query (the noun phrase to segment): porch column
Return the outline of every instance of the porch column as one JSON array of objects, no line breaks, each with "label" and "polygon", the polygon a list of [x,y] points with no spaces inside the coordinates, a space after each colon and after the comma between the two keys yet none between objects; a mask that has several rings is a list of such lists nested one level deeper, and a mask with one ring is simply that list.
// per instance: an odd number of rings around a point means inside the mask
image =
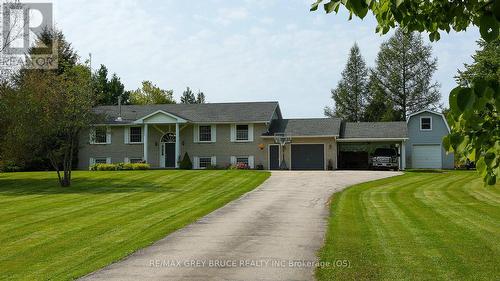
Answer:
[{"label": "porch column", "polygon": [[175,151],[175,168],[179,168],[179,162],[180,144],[180,138],[179,127],[179,123],[176,123],[176,128]]},{"label": "porch column", "polygon": [[401,170],[405,170],[406,168],[406,155],[405,150],[406,148],[405,141],[402,141],[401,144]]},{"label": "porch column", "polygon": [[143,129],[144,133],[143,142],[143,159],[147,164],[148,162],[148,124],[144,124]]}]

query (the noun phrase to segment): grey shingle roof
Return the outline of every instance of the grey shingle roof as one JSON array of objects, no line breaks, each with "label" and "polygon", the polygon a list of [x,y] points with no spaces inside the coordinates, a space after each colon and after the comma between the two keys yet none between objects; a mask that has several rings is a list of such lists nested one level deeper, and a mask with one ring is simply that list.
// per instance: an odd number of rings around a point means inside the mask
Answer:
[{"label": "grey shingle roof", "polygon": [[341,120],[337,118],[311,118],[307,119],[283,119],[279,121],[275,120],[272,124],[268,134],[266,135],[273,135],[276,133],[284,133],[289,134],[292,136],[338,136],[340,131]]},{"label": "grey shingle roof", "polygon": [[105,123],[111,124],[130,123],[145,116],[160,110],[164,111],[182,118],[191,122],[265,122],[270,121],[273,113],[278,106],[278,102],[241,102],[237,103],[218,103],[196,104],[175,104],[153,105],[123,105],[121,116],[123,120],[121,123],[115,120],[119,115],[119,106],[99,106],[94,108],[94,112],[105,116]]},{"label": "grey shingle roof", "polygon": [[342,124],[340,138],[344,139],[351,138],[408,138],[407,126],[406,122],[357,122],[359,123],[351,122],[346,122]]}]

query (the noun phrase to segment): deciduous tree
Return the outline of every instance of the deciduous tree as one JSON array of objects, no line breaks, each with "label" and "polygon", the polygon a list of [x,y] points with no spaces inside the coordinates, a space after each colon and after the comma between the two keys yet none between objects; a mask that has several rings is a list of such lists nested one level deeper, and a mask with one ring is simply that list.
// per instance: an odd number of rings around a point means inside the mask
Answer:
[{"label": "deciduous tree", "polygon": [[155,85],[150,81],[142,81],[142,87],[130,93],[130,103],[139,105],[150,104],[174,104],[176,103],[173,97],[173,90],[164,90],[160,88]]}]

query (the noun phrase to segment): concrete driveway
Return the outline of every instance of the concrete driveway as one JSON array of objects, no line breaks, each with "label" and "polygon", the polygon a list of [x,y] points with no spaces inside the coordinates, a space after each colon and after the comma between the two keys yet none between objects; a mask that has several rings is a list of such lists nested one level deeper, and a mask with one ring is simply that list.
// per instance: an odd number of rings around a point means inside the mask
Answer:
[{"label": "concrete driveway", "polygon": [[328,200],[333,193],[353,184],[398,175],[398,172],[364,171],[304,172],[281,172],[276,172],[260,187],[186,227],[173,233],[149,247],[142,249],[123,260],[85,277],[81,280],[312,280],[317,252],[322,245],[328,217]]}]

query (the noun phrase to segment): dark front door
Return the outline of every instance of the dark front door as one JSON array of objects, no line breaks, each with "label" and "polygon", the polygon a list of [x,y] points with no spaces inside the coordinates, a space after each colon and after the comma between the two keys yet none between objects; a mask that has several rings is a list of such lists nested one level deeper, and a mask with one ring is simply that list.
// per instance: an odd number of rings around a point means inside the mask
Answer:
[{"label": "dark front door", "polygon": [[165,167],[170,168],[175,168],[176,161],[175,156],[175,143],[165,143]]},{"label": "dark front door", "polygon": [[324,170],[324,144],[292,144],[291,149],[291,166],[292,170]]},{"label": "dark front door", "polygon": [[269,162],[270,168],[270,170],[278,170],[279,168],[280,159],[279,158],[279,145],[273,145],[269,146],[269,158],[270,164]]}]

